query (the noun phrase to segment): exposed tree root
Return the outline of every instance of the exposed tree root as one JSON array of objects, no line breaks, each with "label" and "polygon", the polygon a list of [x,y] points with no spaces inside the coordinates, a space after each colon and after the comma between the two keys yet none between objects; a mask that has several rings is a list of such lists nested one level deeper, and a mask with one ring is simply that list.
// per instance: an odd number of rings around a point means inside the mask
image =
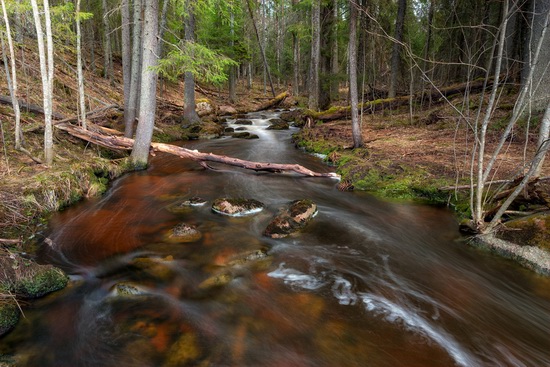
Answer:
[{"label": "exposed tree root", "polygon": [[[294,172],[305,176],[316,177],[341,178],[337,173],[321,173],[310,170],[298,164],[285,164],[258,162],[250,161],[209,153],[203,153],[196,150],[192,150],[168,144],[152,142],[150,150],[163,152],[200,162],[213,162],[220,163],[256,171],[274,172],[278,173],[285,172]],[[79,127],[65,123],[54,125],[59,129],[65,131],[71,135],[79,138],[110,149],[119,150],[131,150],[135,140],[121,136],[105,135],[96,131],[86,130]]]}]

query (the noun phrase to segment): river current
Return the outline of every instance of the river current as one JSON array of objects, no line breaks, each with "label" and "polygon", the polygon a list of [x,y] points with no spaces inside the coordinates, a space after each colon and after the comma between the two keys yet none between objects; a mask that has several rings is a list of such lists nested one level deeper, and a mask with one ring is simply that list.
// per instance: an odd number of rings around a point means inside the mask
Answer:
[{"label": "river current", "polygon": [[[466,245],[452,213],[446,209],[406,203],[384,201],[363,193],[338,192],[334,179],[301,177],[293,174],[256,173],[222,165],[207,169],[194,162],[159,153],[146,171],[128,174],[115,182],[104,197],[86,201],[53,216],[47,238],[39,253],[39,262],[57,264],[72,277],[68,288],[28,305],[24,317],[13,332],[0,341],[0,351],[15,355],[19,366],[266,366],[326,367],[347,366],[439,366],[550,366],[550,280],[522,268],[514,263]],[[250,160],[301,164],[316,171],[331,171],[317,158],[293,148],[290,131],[266,131],[270,114],[250,114],[254,125],[245,127],[260,138],[252,140],[229,138],[185,143],[186,147]],[[312,199],[320,212],[301,233],[282,239],[271,239],[261,236],[265,227],[282,206],[295,199]],[[213,200],[220,197],[253,198],[266,204],[258,215],[234,218],[218,215],[209,208]],[[194,226],[203,234],[201,240],[190,243],[175,243],[166,239],[166,232],[181,222]],[[178,201],[199,196],[208,204],[177,211],[170,210]],[[120,295],[113,291],[119,285],[135,287],[140,294]]]}]

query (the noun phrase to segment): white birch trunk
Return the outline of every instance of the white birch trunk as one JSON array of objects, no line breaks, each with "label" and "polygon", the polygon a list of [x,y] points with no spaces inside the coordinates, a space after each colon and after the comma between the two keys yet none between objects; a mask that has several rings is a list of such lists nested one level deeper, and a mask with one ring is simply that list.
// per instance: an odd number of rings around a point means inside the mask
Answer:
[{"label": "white birch trunk", "polygon": [[[18,151],[22,147],[21,138],[22,134],[20,120],[20,110],[18,98],[18,90],[15,59],[15,55],[9,20],[4,0],[1,0],[3,14],[10,55],[11,77],[10,95],[12,100],[12,105],[14,110],[15,120],[15,147]],[[7,72],[8,78],[8,86],[9,84],[10,76]],[[6,69],[8,66],[6,63]]]},{"label": "white birch trunk", "polygon": [[[44,145],[44,153],[46,165],[52,166],[54,156],[53,145],[52,113],[53,85],[53,47],[51,29],[51,22],[49,14],[49,5],[48,0],[44,0],[44,6],[45,22],[47,45],[44,45],[44,35],[37,2],[36,0],[31,0],[35,25],[36,29],[39,55],[40,65],[40,70],[42,85],[45,122]],[[46,54],[47,47],[47,56]]]},{"label": "white birch trunk", "polygon": [[353,0],[349,0],[350,10],[350,19],[349,24],[350,28],[349,33],[349,71],[350,95],[352,126],[352,132],[354,148],[362,147],[363,143],[361,133],[361,129],[358,112],[358,96],[357,73],[357,14],[358,12],[355,4]]},{"label": "white birch trunk", "polygon": [[86,121],[85,92],[84,89],[84,82],[82,61],[81,44],[81,31],[80,10],[80,6],[81,0],[76,0],[76,37],[77,59],[77,74],[78,78],[79,104],[79,118],[81,126],[85,129],[87,128]]}]

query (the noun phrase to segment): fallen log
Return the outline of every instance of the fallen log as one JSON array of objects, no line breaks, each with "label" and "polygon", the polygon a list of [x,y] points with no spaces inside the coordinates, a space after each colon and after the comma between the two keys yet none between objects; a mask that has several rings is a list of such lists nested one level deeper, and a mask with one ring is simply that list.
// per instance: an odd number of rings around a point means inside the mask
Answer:
[{"label": "fallen log", "polygon": [[[314,177],[341,178],[337,173],[321,173],[310,170],[298,164],[284,164],[260,162],[249,161],[210,153],[203,153],[198,151],[163,143],[157,143],[153,142],[150,147],[153,152],[158,151],[201,162],[215,162],[256,171],[273,172],[279,173],[284,172],[294,172],[305,176]],[[90,130],[85,130],[77,126],[65,123],[55,125],[55,127],[83,140],[111,149],[118,150],[131,150],[135,140],[126,137],[110,135],[106,135]]]},{"label": "fallen log", "polygon": [[[422,94],[418,93],[414,95],[400,96],[393,98],[380,99],[364,102],[358,106],[359,110],[365,113],[371,113],[382,110],[391,109],[407,105],[413,100],[414,102],[421,103],[423,98],[425,99],[431,96],[432,104],[441,102],[445,99],[457,94],[462,94],[467,90],[471,93],[479,92],[485,87],[490,87],[493,81],[489,81],[486,86],[483,81],[475,81],[477,82],[467,83],[451,86],[437,90]],[[317,112],[309,110],[304,111],[305,115],[319,121],[331,121],[340,119],[351,118],[351,106],[346,106],[342,107],[333,107],[325,111]]]},{"label": "fallen log", "polygon": [[281,93],[275,97],[264,103],[258,107],[253,111],[251,112],[256,112],[263,111],[276,106],[283,102],[289,95],[289,91],[286,91]]},{"label": "fallen log", "polygon": [[[31,112],[42,114],[44,114],[44,109],[40,106],[22,101],[23,100],[19,100],[19,105],[21,109],[24,109]],[[12,101],[11,97],[2,95],[0,95],[0,103],[10,105],[12,105]],[[52,117],[58,120],[63,119],[66,117],[64,115],[54,112],[52,112]]]}]

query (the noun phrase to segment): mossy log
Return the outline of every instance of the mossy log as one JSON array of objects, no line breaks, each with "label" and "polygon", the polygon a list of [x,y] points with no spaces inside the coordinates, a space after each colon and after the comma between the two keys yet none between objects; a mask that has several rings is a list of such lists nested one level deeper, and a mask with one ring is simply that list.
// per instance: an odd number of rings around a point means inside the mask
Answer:
[{"label": "mossy log", "polygon": [[[408,105],[411,101],[420,103],[422,99],[431,98],[432,104],[440,102],[447,98],[457,94],[463,94],[467,89],[471,93],[478,92],[493,84],[490,80],[485,86],[484,81],[475,81],[475,82],[460,84],[451,86],[437,90],[422,94],[416,94],[412,96],[400,96],[393,98],[379,99],[365,102],[359,105],[359,110],[368,113],[376,112],[381,110],[397,108],[401,106]],[[346,106],[342,107],[333,107],[325,111],[317,112],[309,110],[304,110],[304,115],[319,121],[331,121],[340,119],[351,118],[351,106]]]},{"label": "mossy log", "polygon": [[253,112],[263,111],[276,106],[280,104],[289,96],[289,93],[290,92],[286,91],[281,93],[274,98],[264,103],[254,110]]},{"label": "mossy log", "polygon": [[[157,143],[153,142],[151,145],[151,152],[159,151],[200,162],[206,167],[211,168],[204,162],[215,162],[247,169],[257,171],[273,172],[277,173],[286,172],[294,172],[305,176],[318,177],[339,178],[340,176],[335,173],[321,173],[310,170],[298,164],[284,164],[260,162],[249,161],[241,159],[209,153],[203,153],[196,150],[192,150],[177,146],[163,143]],[[131,150],[135,140],[121,136],[107,135],[89,130],[85,130],[80,127],[66,123],[55,125],[55,127],[79,138],[110,149],[119,150]]]}]

